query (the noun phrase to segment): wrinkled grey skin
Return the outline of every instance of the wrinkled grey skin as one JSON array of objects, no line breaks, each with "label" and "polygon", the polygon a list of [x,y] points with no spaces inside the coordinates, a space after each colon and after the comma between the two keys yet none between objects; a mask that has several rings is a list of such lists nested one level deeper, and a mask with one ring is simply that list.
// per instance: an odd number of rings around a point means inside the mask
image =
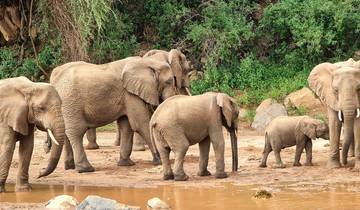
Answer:
[{"label": "wrinkled grey skin", "polygon": [[285,166],[282,161],[280,155],[281,149],[289,147],[296,146],[295,160],[294,161],[293,166],[301,166],[300,159],[302,153],[305,147],[306,153],[306,166],[312,166],[312,140],[315,140],[317,138],[329,139],[329,132],[328,127],[325,123],[320,120],[317,120],[307,116],[298,116],[294,117],[282,116],[276,118],[270,122],[265,131],[265,144],[263,154],[262,161],[259,167],[266,167],[267,158],[270,152],[274,151],[276,161],[275,168],[284,168]]},{"label": "wrinkled grey skin", "polygon": [[[179,89],[181,94],[185,95],[189,95],[189,92],[185,89],[189,87],[189,76],[188,76],[190,68],[189,63],[186,58],[186,57],[179,49],[173,49],[168,52],[163,50],[151,50],[142,56],[154,59],[158,61],[165,62],[169,64],[174,75],[175,75],[176,83],[177,88]],[[98,149],[99,147],[96,141],[96,129],[89,129],[86,134],[89,144],[84,148],[89,149]],[[134,141],[133,150],[138,151],[142,151],[146,149],[144,145],[145,141],[142,139],[140,135],[135,132],[134,137],[133,136]],[[118,128],[116,138],[114,145],[119,146],[120,144],[120,128]]]},{"label": "wrinkled grey skin", "polygon": [[[205,93],[205,94],[194,96],[175,96],[170,98],[161,104],[155,111],[150,122],[150,131],[152,140],[160,154],[163,166],[163,180],[174,179],[177,181],[183,181],[189,179],[183,169],[184,158],[190,145],[199,144],[200,156],[199,169],[198,176],[208,176],[212,174],[207,170],[210,144],[211,142],[215,151],[216,168],[215,178],[226,178],[224,158],[224,147],[223,126],[227,128],[231,135],[233,162],[233,171],[237,171],[237,136],[236,138],[237,126],[238,108],[235,103],[234,99],[223,93]],[[175,153],[174,173],[170,165],[169,154],[171,150]]]},{"label": "wrinkled grey skin", "polygon": [[341,167],[339,147],[341,128],[344,127],[344,137],[342,153],[342,162],[345,167],[347,164],[347,157],[350,146],[354,141],[355,155],[355,165],[354,170],[360,171],[360,109],[359,95],[360,79],[360,62],[355,62],[352,58],[344,62],[332,63],[322,63],[314,67],[308,78],[309,86],[321,100],[323,104],[327,106],[329,123],[330,139],[330,145],[329,160],[327,164],[329,168],[336,168]]},{"label": "wrinkled grey skin", "polygon": [[52,147],[49,161],[47,167],[40,172],[39,177],[47,176],[53,172],[57,166],[65,139],[66,139],[65,130],[65,126],[61,111],[61,99],[53,86],[45,83],[34,83],[24,77],[15,78],[0,80],[0,171],[0,192],[5,192],[5,182],[7,178],[12,160],[16,142],[19,141],[19,163],[15,189],[17,191],[30,191],[31,187],[29,183],[29,167],[34,145],[34,127],[36,126],[42,130],[51,130],[58,143]]},{"label": "wrinkled grey skin", "polygon": [[148,144],[153,156],[153,164],[160,164],[160,160],[158,155],[150,142],[149,126],[148,125],[151,115],[151,107],[156,106],[163,100],[176,94],[177,91],[175,87],[174,76],[170,70],[170,66],[165,63],[143,58],[129,58],[105,64],[98,65],[82,62],[76,62],[65,64],[54,69],[51,76],[50,81],[58,91],[63,102],[62,109],[66,127],[66,133],[71,144],[65,141],[65,169],[70,169],[74,168],[79,172],[92,172],[94,169],[87,159],[83,145],[83,137],[86,131],[90,128],[95,128],[117,121],[119,127],[121,132],[120,158],[118,165],[123,166],[129,166],[135,164],[130,158],[132,147],[132,139],[134,130],[142,135]]}]

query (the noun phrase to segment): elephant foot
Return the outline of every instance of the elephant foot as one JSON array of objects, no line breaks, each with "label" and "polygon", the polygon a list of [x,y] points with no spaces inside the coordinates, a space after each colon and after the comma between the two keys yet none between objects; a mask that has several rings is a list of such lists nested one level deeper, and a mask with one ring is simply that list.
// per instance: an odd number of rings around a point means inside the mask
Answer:
[{"label": "elephant foot", "polygon": [[177,181],[185,181],[189,179],[189,178],[184,172],[183,174],[177,175],[174,176],[174,180]]},{"label": "elephant foot", "polygon": [[293,163],[294,168],[295,167],[299,167],[303,165],[299,162],[297,162]]},{"label": "elephant foot", "polygon": [[153,162],[152,160],[153,165],[161,165],[162,163],[159,155],[158,154],[154,154],[153,157]]},{"label": "elephant foot", "polygon": [[24,183],[26,184],[16,185],[15,188],[15,192],[30,192],[32,189],[31,185],[28,183]]},{"label": "elephant foot", "polygon": [[65,167],[64,165],[65,170],[74,169],[75,169],[75,164],[73,159],[72,160],[66,161],[65,162]]},{"label": "elephant foot", "polygon": [[85,149],[90,150],[94,150],[99,149],[99,145],[96,143],[88,143],[85,147]]},{"label": "elephant foot", "polygon": [[286,166],[282,163],[278,163],[273,166],[276,168],[285,168]]},{"label": "elephant foot", "polygon": [[228,176],[226,172],[216,172],[215,174],[215,178],[220,179],[227,178]]},{"label": "elephant foot", "polygon": [[262,168],[266,168],[267,167],[266,163],[261,163],[258,167]]},{"label": "elephant foot", "polygon": [[82,173],[93,172],[95,171],[94,166],[93,168],[90,164],[90,166],[84,167],[77,167],[75,168],[78,173]]},{"label": "elephant foot", "polygon": [[307,162],[303,165],[308,166],[314,166],[312,162]]},{"label": "elephant foot", "polygon": [[163,176],[163,180],[173,180],[174,179],[174,175],[172,174],[164,174]]},{"label": "elephant foot", "polygon": [[211,173],[207,170],[203,170],[205,171],[200,171],[196,174],[199,176],[211,176]]},{"label": "elephant foot", "polygon": [[145,145],[141,143],[136,143],[138,144],[134,144],[133,147],[133,151],[145,151],[146,150]]},{"label": "elephant foot", "polygon": [[120,159],[117,164],[119,166],[132,166],[136,164],[129,158],[127,159]]},{"label": "elephant foot", "polygon": [[6,185],[2,184],[0,186],[0,193],[5,192],[5,186]]},{"label": "elephant foot", "polygon": [[333,159],[329,160],[327,163],[327,166],[329,169],[340,168],[341,166],[340,162],[337,160],[331,160]]}]

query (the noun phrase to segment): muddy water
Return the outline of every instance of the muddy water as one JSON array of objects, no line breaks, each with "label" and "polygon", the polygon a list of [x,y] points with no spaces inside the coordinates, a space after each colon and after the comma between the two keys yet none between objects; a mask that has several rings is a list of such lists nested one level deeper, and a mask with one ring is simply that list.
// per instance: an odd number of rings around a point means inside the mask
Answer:
[{"label": "muddy water", "polygon": [[12,185],[7,185],[7,193],[0,193],[0,202],[10,202],[14,203],[18,202],[35,203],[45,202],[58,195],[65,194],[71,195],[75,197],[80,201],[90,194],[110,198],[129,205],[140,206],[146,210],[146,201],[153,197],[158,197],[170,204],[173,210],[214,210],[225,209],[229,210],[236,209],[332,209],[356,209],[360,203],[360,185],[356,184],[328,186],[295,184],[281,185],[277,186],[275,185],[265,188],[273,192],[274,196],[266,200],[258,200],[251,197],[259,189],[263,189],[263,187],[255,186],[237,186],[227,183],[211,187],[182,186],[170,185],[160,186],[153,188],[133,188],[109,187],[60,186],[34,185],[32,193],[15,193]]}]

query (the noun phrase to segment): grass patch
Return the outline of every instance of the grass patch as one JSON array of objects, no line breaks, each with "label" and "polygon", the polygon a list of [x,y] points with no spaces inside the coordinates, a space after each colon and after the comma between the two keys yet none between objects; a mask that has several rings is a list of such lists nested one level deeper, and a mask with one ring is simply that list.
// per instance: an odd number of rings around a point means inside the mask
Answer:
[{"label": "grass patch", "polygon": [[108,124],[104,126],[100,127],[96,129],[98,132],[116,132],[117,130],[117,128],[116,123],[110,123],[112,124]]}]

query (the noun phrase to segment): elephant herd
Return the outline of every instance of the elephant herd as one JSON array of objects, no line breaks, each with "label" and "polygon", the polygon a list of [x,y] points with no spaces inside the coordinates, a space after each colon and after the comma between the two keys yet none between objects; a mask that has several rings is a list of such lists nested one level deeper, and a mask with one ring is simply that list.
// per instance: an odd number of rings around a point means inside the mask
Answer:
[{"label": "elephant herd", "polygon": [[[23,77],[0,80],[0,192],[5,192],[5,184],[11,164],[16,142],[19,141],[19,165],[15,188],[16,191],[31,191],[28,172],[34,145],[34,128],[48,132],[48,140],[45,148],[51,152],[46,168],[40,171],[39,177],[46,176],[54,172],[64,148],[65,169],[74,169],[79,173],[95,171],[86,156],[83,144],[84,135],[92,136],[90,143],[95,144],[96,128],[116,121],[120,146],[119,166],[130,166],[135,164],[130,157],[133,148],[133,137],[135,132],[144,139],[153,157],[153,165],[163,164],[163,179],[187,180],[188,178],[183,169],[185,155],[190,145],[199,144],[199,176],[207,176],[212,174],[207,170],[210,142],[214,147],[216,166],[215,178],[226,178],[224,156],[225,145],[222,128],[226,128],[231,137],[233,171],[237,171],[238,165],[237,130],[237,122],[239,110],[234,99],[223,93],[210,92],[192,97],[189,91],[189,80],[190,66],[184,54],[175,48],[168,52],[160,50],[151,50],[141,57],[135,56],[104,64],[97,65],[81,61],[67,63],[57,67],[52,72],[49,83],[35,83]],[[342,158],[343,164],[347,165],[347,155],[350,145],[354,143],[355,153],[355,168],[360,169],[360,104],[359,100],[360,86],[360,63],[350,59],[344,62],[320,64],[313,69],[308,79],[310,86],[328,108],[329,126],[308,117],[289,117],[286,122],[271,122],[268,128],[261,167],[265,167],[268,153],[274,151],[277,166],[281,167],[280,150],[285,147],[297,145],[294,165],[299,165],[300,156],[303,149],[307,152],[307,165],[311,165],[311,139],[330,136],[330,167],[340,167],[339,142],[341,125],[344,126],[344,141]],[[169,154],[171,150],[175,153],[174,172],[170,165]],[[298,134],[301,129],[302,134]]]}]

